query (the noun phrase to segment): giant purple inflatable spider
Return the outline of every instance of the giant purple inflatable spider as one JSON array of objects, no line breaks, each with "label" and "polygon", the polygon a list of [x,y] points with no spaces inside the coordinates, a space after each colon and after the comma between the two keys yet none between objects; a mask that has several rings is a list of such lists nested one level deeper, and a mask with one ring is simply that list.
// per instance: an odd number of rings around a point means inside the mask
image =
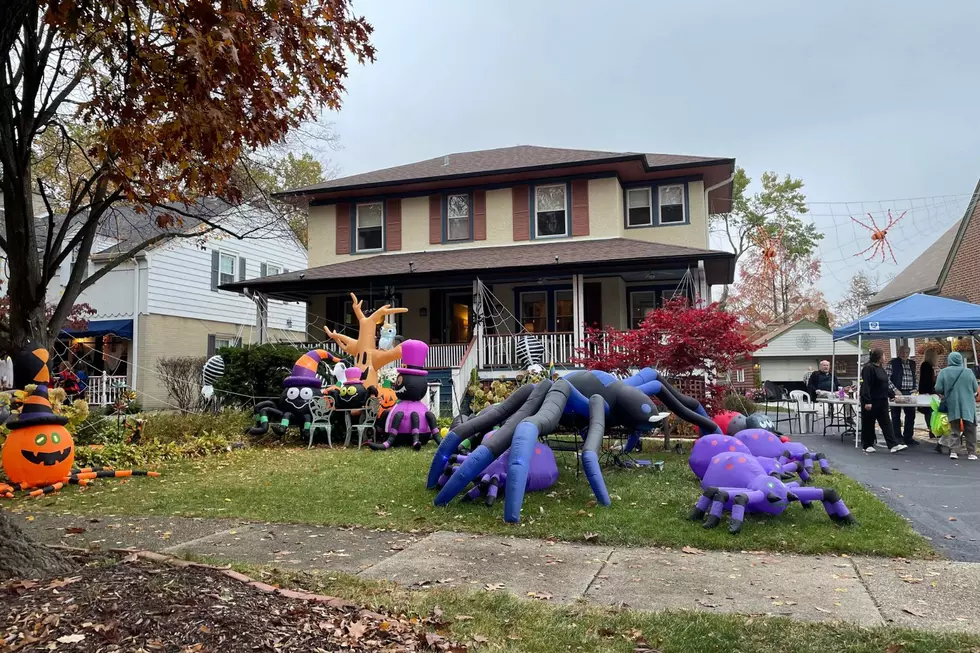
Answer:
[{"label": "giant purple inflatable spider", "polygon": [[704,519],[704,528],[712,528],[718,525],[725,510],[730,511],[729,533],[737,533],[741,530],[745,512],[759,512],[777,515],[781,514],[791,501],[800,501],[804,508],[809,508],[812,501],[821,501],[831,519],[840,524],[857,524],[837,492],[832,488],[801,487],[795,482],[785,483],[768,475],[755,458],[740,452],[724,452],[713,457],[702,481],[703,492],[690,516],[692,520]]},{"label": "giant purple inflatable spider", "polygon": [[763,456],[754,456],[748,447],[738,437],[716,434],[704,435],[696,441],[692,449],[689,459],[689,466],[698,478],[702,479],[712,460],[717,454],[725,452],[736,452],[755,457],[767,474],[783,480],[790,480],[794,473],[802,474],[802,464],[789,460],[789,455],[780,455],[779,459]]},{"label": "giant purple inflatable spider", "polygon": [[779,436],[763,429],[749,429],[738,432],[738,437],[755,456],[762,456],[778,458],[785,455],[788,460],[798,462],[802,467],[799,473],[802,481],[807,482],[813,470],[813,460],[818,461],[822,472],[826,474],[831,474],[829,463],[824,454],[810,452],[806,446],[797,442],[783,442]]},{"label": "giant purple inflatable spider", "polygon": [[[507,474],[511,450],[507,450],[484,470],[482,476],[473,482],[473,486],[463,497],[463,501],[472,501],[484,496],[487,505],[491,507],[499,495],[503,492],[507,482]],[[538,442],[533,449],[528,465],[528,473],[525,491],[539,491],[552,487],[557,480],[559,472],[554,454],[550,447],[542,442]],[[468,456],[464,454],[452,455],[436,486],[442,488],[457,469],[464,463]],[[492,432],[484,438],[485,442],[493,436]]]}]

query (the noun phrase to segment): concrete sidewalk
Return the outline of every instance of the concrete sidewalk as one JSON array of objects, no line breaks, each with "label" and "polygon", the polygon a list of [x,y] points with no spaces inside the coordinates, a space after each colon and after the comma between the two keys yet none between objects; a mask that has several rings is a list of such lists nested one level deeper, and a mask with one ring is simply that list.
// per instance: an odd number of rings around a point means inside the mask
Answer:
[{"label": "concrete sidewalk", "polygon": [[104,548],[137,547],[174,554],[189,553],[221,561],[273,565],[290,570],[335,571],[393,581],[410,588],[461,587],[482,591],[503,591],[561,603],[581,600],[598,605],[648,610],[675,609],[783,616],[812,621],[848,621],[867,626],[893,624],[906,627],[980,633],[980,621],[970,617],[975,597],[980,596],[980,563],[817,556],[812,557],[755,552],[731,553],[595,546],[506,537],[439,532],[429,535],[374,530],[179,518],[101,517],[18,513],[10,516],[23,528],[43,542]]}]

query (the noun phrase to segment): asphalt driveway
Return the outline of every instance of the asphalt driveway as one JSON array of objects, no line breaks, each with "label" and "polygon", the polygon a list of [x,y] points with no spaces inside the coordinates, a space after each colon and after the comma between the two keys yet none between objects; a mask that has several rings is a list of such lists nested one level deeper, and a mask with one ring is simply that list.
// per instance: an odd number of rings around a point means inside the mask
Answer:
[{"label": "asphalt driveway", "polygon": [[980,461],[967,461],[965,455],[954,461],[933,451],[935,441],[920,440],[921,444],[896,454],[891,454],[883,448],[869,455],[854,447],[853,437],[842,443],[839,437],[828,434],[825,438],[820,435],[794,435],[792,439],[801,441],[813,450],[825,453],[833,468],[864,484],[894,510],[910,520],[915,530],[928,538],[939,552],[954,560],[980,562]]}]

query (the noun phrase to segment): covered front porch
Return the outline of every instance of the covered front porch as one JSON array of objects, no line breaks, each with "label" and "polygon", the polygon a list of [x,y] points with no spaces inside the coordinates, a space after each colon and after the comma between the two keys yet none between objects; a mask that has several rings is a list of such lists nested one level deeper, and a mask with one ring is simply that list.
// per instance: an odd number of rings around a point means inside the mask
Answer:
[{"label": "covered front porch", "polygon": [[226,286],[278,300],[308,302],[308,343],[334,347],[324,334],[324,327],[356,337],[358,331],[350,294],[354,292],[366,312],[385,304],[408,308],[394,318],[398,336],[429,342],[428,369],[448,371],[453,380],[453,394],[460,397],[474,369],[483,378],[513,375],[535,363],[564,370],[572,368],[588,327],[635,328],[647,313],[678,293],[693,299],[710,297],[710,286],[733,281],[734,263],[730,253],[658,244],[617,238],[554,242],[504,247],[462,248],[432,252],[384,254]]}]

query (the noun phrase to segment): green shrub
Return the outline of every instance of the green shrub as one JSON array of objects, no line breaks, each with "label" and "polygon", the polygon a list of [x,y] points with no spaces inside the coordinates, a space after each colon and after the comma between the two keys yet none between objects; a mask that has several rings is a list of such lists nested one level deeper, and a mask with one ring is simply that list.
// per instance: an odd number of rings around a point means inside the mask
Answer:
[{"label": "green shrub", "polygon": [[121,442],[95,447],[76,447],[75,466],[104,466],[119,469],[138,468],[158,465],[165,462],[186,458],[202,457],[231,451],[234,444],[221,435],[206,434],[202,436],[181,442],[176,441],[162,442],[155,440],[143,440],[137,444]]},{"label": "green shrub", "polygon": [[233,409],[226,409],[218,413],[193,413],[163,412],[144,415],[146,421],[143,432],[143,439],[164,442],[176,441],[183,442],[208,435],[219,436],[233,443],[242,439],[244,431],[252,422],[252,416],[242,411]]},{"label": "green shrub", "polygon": [[738,412],[747,415],[757,412],[758,408],[756,404],[749,398],[741,395],[733,394],[727,394],[724,398],[723,404],[726,410]]},{"label": "green shrub", "polygon": [[215,382],[214,387],[217,394],[222,397],[225,404],[243,406],[253,403],[252,398],[277,397],[283,392],[282,381],[289,374],[295,361],[307,351],[292,345],[277,343],[268,343],[261,345],[247,345],[243,347],[223,348],[218,352],[223,358],[225,369],[224,376]]}]

